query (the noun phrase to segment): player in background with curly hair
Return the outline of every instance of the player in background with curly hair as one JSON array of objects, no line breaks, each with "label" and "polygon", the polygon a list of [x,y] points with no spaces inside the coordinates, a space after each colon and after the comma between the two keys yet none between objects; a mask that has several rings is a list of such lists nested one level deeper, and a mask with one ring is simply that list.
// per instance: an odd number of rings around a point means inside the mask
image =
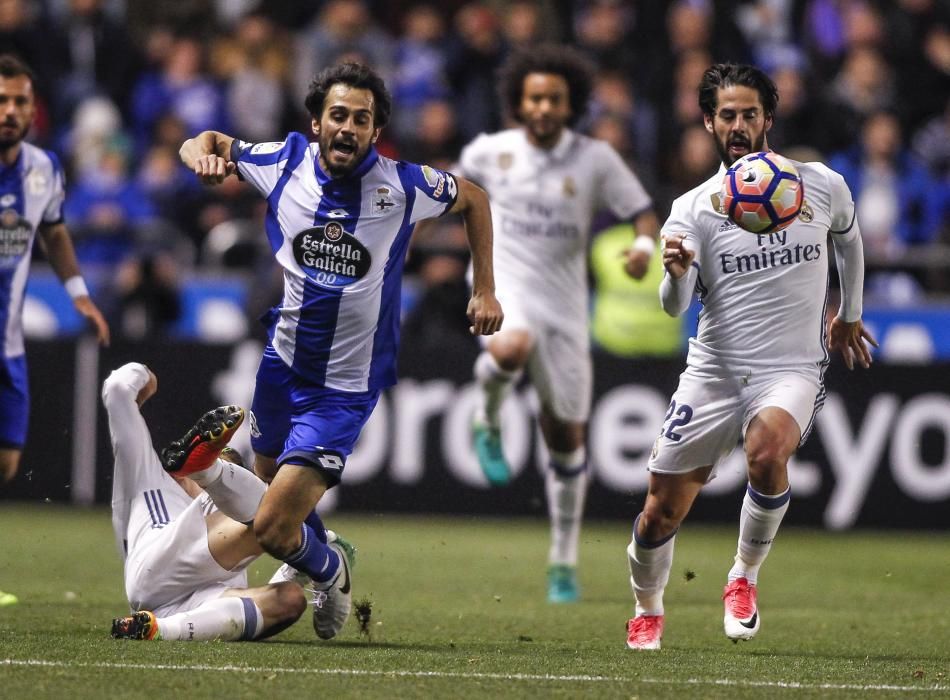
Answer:
[{"label": "player in background with curly hair", "polygon": [[606,208],[622,221],[633,221],[637,233],[625,260],[629,275],[641,280],[656,246],[658,224],[650,198],[637,177],[607,143],[581,135],[572,129],[584,114],[592,87],[593,69],[580,54],[566,46],[547,45],[516,54],[502,67],[502,100],[519,127],[475,138],[461,153],[460,172],[486,188],[491,199],[495,234],[494,256],[498,296],[506,311],[505,329],[487,340],[473,370],[481,390],[473,427],[474,448],[488,482],[499,487],[509,482],[512,474],[502,451],[500,406],[525,369],[540,398],[539,424],[550,456],[545,483],[551,526],[547,598],[553,603],[574,602],[579,596],[576,573],[579,534],[587,485],[586,427],[592,395],[587,264],[588,242],[593,215]]}]

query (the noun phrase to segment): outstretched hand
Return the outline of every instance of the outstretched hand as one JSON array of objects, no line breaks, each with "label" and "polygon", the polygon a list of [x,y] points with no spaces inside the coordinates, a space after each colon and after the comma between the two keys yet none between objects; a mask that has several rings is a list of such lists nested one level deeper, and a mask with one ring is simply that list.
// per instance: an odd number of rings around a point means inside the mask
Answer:
[{"label": "outstretched hand", "polygon": [[864,326],[861,320],[849,323],[836,317],[829,321],[826,345],[829,351],[840,351],[845,363],[849,370],[854,368],[855,357],[863,368],[869,368],[872,360],[868,343],[875,348],[879,347],[878,343]]},{"label": "outstretched hand", "polygon": [[473,294],[468,304],[467,311],[467,317],[471,323],[470,332],[474,335],[491,335],[501,329],[504,316],[501,306],[494,294]]}]

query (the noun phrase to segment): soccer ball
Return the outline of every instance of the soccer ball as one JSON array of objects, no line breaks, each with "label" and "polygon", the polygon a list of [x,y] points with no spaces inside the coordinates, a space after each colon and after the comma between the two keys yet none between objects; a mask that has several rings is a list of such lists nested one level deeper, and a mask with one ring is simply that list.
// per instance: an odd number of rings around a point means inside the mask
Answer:
[{"label": "soccer ball", "polygon": [[803,205],[804,187],[800,175],[791,161],[773,152],[750,153],[737,160],[727,171],[724,177],[720,197],[720,213],[724,214],[742,229],[757,234],[768,233],[784,229],[798,217]]}]

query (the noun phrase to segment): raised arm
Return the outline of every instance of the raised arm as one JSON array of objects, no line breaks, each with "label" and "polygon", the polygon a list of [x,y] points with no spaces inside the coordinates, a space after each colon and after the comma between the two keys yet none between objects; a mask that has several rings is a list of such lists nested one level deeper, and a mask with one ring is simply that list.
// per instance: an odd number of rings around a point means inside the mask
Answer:
[{"label": "raised arm", "polygon": [[180,149],[179,154],[182,161],[188,168],[193,170],[204,184],[214,185],[219,184],[228,176],[236,173],[237,166],[231,159],[231,149],[234,138],[221,132],[211,131],[205,131],[192,138],[185,141]]},{"label": "raised arm", "polygon": [[503,311],[495,296],[492,254],[493,233],[489,200],[485,191],[464,178],[455,176],[459,195],[450,211],[462,216],[471,253],[473,268],[473,286],[472,297],[468,305],[467,315],[472,325],[469,330],[476,335],[491,335],[500,329],[503,321]]},{"label": "raised arm", "polygon": [[697,273],[696,269],[692,264],[696,253],[684,245],[684,236],[663,236],[663,262],[666,269],[666,274],[660,285],[660,298],[663,309],[671,316],[680,316],[689,306],[695,286]]}]

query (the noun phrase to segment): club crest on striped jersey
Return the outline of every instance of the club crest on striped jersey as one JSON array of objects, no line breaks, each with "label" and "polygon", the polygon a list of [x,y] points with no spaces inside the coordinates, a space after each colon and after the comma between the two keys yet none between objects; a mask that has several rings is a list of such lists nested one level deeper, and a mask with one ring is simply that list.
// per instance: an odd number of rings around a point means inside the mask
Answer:
[{"label": "club crest on striped jersey", "polygon": [[308,277],[322,286],[340,288],[364,277],[369,271],[371,264],[371,255],[368,249],[353,235],[345,230],[341,223],[333,220],[323,225],[317,226],[300,232],[293,239],[293,251],[296,262]]},{"label": "club crest on striped jersey", "polygon": [[32,227],[29,221],[12,208],[0,210],[0,269],[14,267],[29,249],[32,233]]}]

